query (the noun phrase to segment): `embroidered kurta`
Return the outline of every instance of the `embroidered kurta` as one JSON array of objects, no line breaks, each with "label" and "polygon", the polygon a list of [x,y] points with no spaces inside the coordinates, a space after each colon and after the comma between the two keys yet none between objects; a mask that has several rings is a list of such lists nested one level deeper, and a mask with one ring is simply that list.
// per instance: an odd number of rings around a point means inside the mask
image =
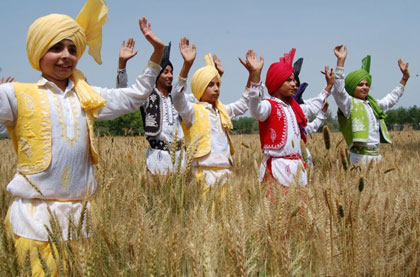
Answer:
[{"label": "embroidered kurta", "polygon": [[[275,97],[269,98],[281,105],[285,113],[287,125],[287,138],[283,148],[276,150],[263,149],[264,158],[260,167],[260,181],[265,177],[267,166],[267,161],[271,156],[272,160],[271,164],[273,176],[282,186],[289,186],[295,181],[299,166],[302,169],[299,177],[299,185],[307,185],[307,178],[302,161],[298,160],[286,159],[279,157],[291,155],[301,155],[300,141],[301,139],[300,130],[294,112],[290,105]],[[251,115],[259,121],[264,121],[271,115],[271,105],[269,101],[262,99],[263,91],[263,86],[259,84],[252,84],[249,94],[249,107]],[[322,108],[329,93],[323,89],[318,96],[305,101],[305,104],[300,105],[304,113],[307,118],[319,112]]]},{"label": "embroidered kurta", "polygon": [[[161,132],[155,136],[149,136],[148,139],[160,141],[165,141],[172,143],[175,139],[175,134],[177,141],[183,140],[184,136],[181,124],[181,120],[176,109],[175,108],[170,97],[165,97],[156,87],[155,90],[161,98],[162,112],[162,121]],[[149,171],[154,174],[166,174],[174,170],[174,167],[171,160],[171,154],[167,151],[158,149],[148,148],[146,151],[146,163]],[[116,84],[118,88],[126,87],[128,83],[128,78],[126,69],[118,69]],[[175,169],[180,158],[181,151],[176,151],[176,158]],[[192,94],[188,94],[188,100],[193,102],[195,98]],[[148,101],[147,99],[141,102],[141,107],[147,106]],[[181,166],[185,165],[183,157],[181,160]]]},{"label": "embroidered kurta", "polygon": [[[218,109],[213,109],[212,105],[206,102],[199,102],[206,110],[210,120],[211,130],[211,148],[210,153],[193,161],[193,172],[197,171],[197,167],[208,168],[203,170],[208,185],[211,186],[220,181],[223,186],[227,179],[225,176],[230,176],[231,172],[230,170],[231,166],[232,158],[230,151],[230,146],[226,132],[222,127]],[[184,92],[187,83],[183,80],[178,80],[173,89],[173,94],[174,106],[179,112],[187,128],[191,127],[196,119],[194,117],[194,111],[193,104],[188,99]],[[246,91],[239,100],[233,103],[225,105],[228,114],[231,119],[244,114],[248,109],[248,97]],[[214,168],[218,168],[218,170],[211,170],[212,166]],[[223,181],[219,179],[223,177]]]},{"label": "embroidered kurta", "polygon": [[[352,108],[352,97],[345,90],[345,80],[344,68],[340,67],[336,67],[335,80],[333,91],[333,95],[338,107],[343,113],[346,118],[349,118]],[[360,100],[364,105],[368,117],[369,135],[366,143],[358,143],[359,146],[374,147],[378,147],[380,143],[380,125],[379,121],[375,116],[373,110],[369,104],[369,101],[365,100]],[[398,84],[391,92],[381,99],[377,100],[379,107],[385,112],[391,109],[398,101],[403,94],[404,90],[404,85]],[[356,163],[360,161],[367,161],[372,158],[377,160],[381,160],[381,156],[371,157],[350,152],[350,159],[352,163]]]},{"label": "embroidered kurta", "polygon": [[[49,206],[52,212],[58,214],[63,232],[63,238],[67,239],[68,217],[72,212],[77,223],[81,208],[81,201],[93,194],[97,186],[94,176],[94,169],[89,150],[89,142],[85,114],[73,89],[75,85],[70,80],[64,92],[53,83],[41,77],[36,85],[45,89],[48,96],[51,113],[52,145],[52,158],[51,165],[43,172],[27,176],[31,183],[37,186],[42,191],[42,197],[23,176],[17,172],[6,188],[11,193],[15,200],[12,205],[10,215],[10,220],[15,234],[30,239],[47,241],[47,234],[44,225],[49,226],[49,214],[46,207]],[[153,87],[161,66],[157,64],[150,62],[143,74],[137,77],[135,84],[130,87],[122,89],[110,89],[93,87],[107,102],[105,107],[100,110],[96,119],[101,120],[113,119],[127,113],[136,111],[140,105],[148,96]],[[13,84],[6,84],[0,85],[0,122],[8,126],[14,126],[18,108]],[[52,201],[39,201],[39,199],[47,199]]]}]

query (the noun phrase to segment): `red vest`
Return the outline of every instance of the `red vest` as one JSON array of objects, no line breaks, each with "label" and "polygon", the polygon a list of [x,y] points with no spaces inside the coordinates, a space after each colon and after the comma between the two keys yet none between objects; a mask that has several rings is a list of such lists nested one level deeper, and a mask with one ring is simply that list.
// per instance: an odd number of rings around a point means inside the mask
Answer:
[{"label": "red vest", "polygon": [[[282,149],[285,144],[287,140],[287,130],[288,130],[286,114],[282,105],[271,99],[266,99],[271,105],[271,112],[269,116],[265,121],[261,122],[259,120],[259,130],[261,146],[262,149],[273,150],[278,150]],[[301,137],[305,138],[305,134],[299,126]],[[293,109],[295,115],[296,117],[296,113]]]}]

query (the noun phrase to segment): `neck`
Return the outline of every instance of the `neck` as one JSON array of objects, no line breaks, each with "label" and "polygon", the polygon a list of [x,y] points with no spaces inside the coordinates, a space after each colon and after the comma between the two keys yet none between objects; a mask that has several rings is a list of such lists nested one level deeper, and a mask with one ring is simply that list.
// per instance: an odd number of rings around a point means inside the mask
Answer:
[{"label": "neck", "polygon": [[43,77],[49,81],[54,83],[55,84],[64,92],[66,90],[68,83],[69,79],[62,80],[58,80],[50,78],[46,76],[42,75]]},{"label": "neck", "polygon": [[276,95],[275,96],[273,95],[275,97],[281,100],[286,103],[289,103],[289,97],[291,96]]},{"label": "neck", "polygon": [[159,91],[160,92],[161,92],[163,96],[168,97],[168,96],[170,92],[169,88],[165,88],[161,86],[158,85],[157,88]]}]

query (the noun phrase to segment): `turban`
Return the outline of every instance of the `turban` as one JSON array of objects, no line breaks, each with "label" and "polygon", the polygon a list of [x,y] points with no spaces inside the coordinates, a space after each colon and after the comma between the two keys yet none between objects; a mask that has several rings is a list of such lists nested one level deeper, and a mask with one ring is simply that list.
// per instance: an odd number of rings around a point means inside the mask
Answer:
[{"label": "turban", "polygon": [[299,58],[294,64],[293,66],[294,72],[294,76],[297,83],[298,89],[296,95],[292,97],[299,103],[297,104],[304,104],[303,97],[302,99],[303,94],[306,89],[308,85],[309,84],[305,82],[301,84],[299,77],[299,76],[303,62],[303,58]]},{"label": "turban", "polygon": [[[77,49],[76,55],[79,60],[85,51],[86,46],[89,46],[89,53],[95,60],[98,64],[102,63],[101,57],[102,35],[102,26],[106,23],[108,9],[105,4],[104,0],[88,0],[75,20],[66,15],[58,14],[52,14],[38,18],[33,22],[28,31],[26,45],[28,58],[32,67],[37,70],[41,71],[39,63],[42,58],[48,51],[54,45],[65,39],[70,39],[75,45]],[[105,104],[105,100],[94,91],[92,87],[88,85],[82,72],[76,69],[71,77],[75,85],[75,90],[83,108],[88,110],[102,108]]]},{"label": "turban", "polygon": [[211,54],[210,53],[206,55],[205,54],[204,58],[206,65],[207,66],[202,67],[195,72],[192,78],[191,85],[191,89],[195,97],[199,100],[200,100],[206,89],[211,80],[217,77],[218,81],[221,82],[221,78],[216,68]]},{"label": "turban", "polygon": [[[348,94],[353,95],[356,87],[362,80],[366,80],[370,87],[372,82],[372,77],[370,74],[370,70],[371,56],[367,55],[362,61],[362,68],[358,70],[352,72],[348,74],[348,75],[345,79],[345,88]],[[386,115],[380,107],[375,98],[369,94],[366,97],[375,115],[379,119],[385,119]]]},{"label": "turban", "polygon": [[370,55],[367,55],[362,61],[362,68],[358,70],[356,70],[348,74],[348,75],[345,79],[345,88],[348,94],[352,95],[353,96],[354,91],[357,86],[362,80],[366,80],[370,86],[372,82],[372,77],[369,72],[370,72],[370,63],[371,59]]},{"label": "turban", "polygon": [[[191,89],[195,97],[196,97],[199,101],[207,88],[209,83],[216,77],[221,84],[221,77],[214,63],[212,55],[210,53],[206,55],[205,54],[204,58],[206,66],[202,67],[195,72],[192,78],[191,85]],[[227,111],[225,107],[219,99],[218,99],[215,104],[219,112],[221,119],[222,127],[232,129],[233,126]]]},{"label": "turban", "polygon": [[281,61],[271,64],[267,72],[266,79],[265,83],[269,93],[271,95],[288,79],[293,72],[293,68],[292,64],[296,49],[292,48],[290,52],[285,54],[280,60]]}]

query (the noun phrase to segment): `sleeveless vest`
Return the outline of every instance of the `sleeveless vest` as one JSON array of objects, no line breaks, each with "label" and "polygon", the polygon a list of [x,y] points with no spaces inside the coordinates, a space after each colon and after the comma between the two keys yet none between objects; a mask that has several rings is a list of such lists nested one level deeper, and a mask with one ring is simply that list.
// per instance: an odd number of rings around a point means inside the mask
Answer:
[{"label": "sleeveless vest", "polygon": [[[202,105],[193,102],[194,112],[194,122],[190,128],[187,128],[184,122],[182,122],[182,127],[184,132],[184,136],[185,140],[188,145],[197,144],[197,149],[194,158],[199,158],[204,156],[211,152],[211,124],[209,116],[206,110]],[[229,130],[228,128],[224,128],[227,135],[230,147],[230,152],[232,156],[234,153],[234,149]]]},{"label": "sleeveless vest", "polygon": [[279,150],[283,148],[287,140],[287,120],[286,115],[284,109],[280,104],[275,101],[271,99],[266,99],[271,105],[271,112],[269,116],[265,121],[261,122],[259,120],[259,129],[261,148],[269,150]]},{"label": "sleeveless vest", "polygon": [[[36,83],[22,83],[14,82],[15,93],[17,101],[17,113],[16,124],[12,127],[7,127],[11,136],[17,156],[18,160],[17,170],[25,174],[35,174],[46,170],[50,165],[52,158],[52,147],[51,115],[49,99],[46,90],[38,87]],[[94,118],[92,112],[85,111],[90,143],[90,150],[94,164],[98,163],[98,156],[94,140]]]},{"label": "sleeveless vest", "polygon": [[[360,142],[364,143],[368,141],[369,133],[369,123],[366,108],[362,100],[352,97],[352,109],[350,113],[350,117],[347,119],[341,111],[342,110],[338,110],[338,118],[340,129],[345,139],[348,146],[349,146],[355,142]],[[391,139],[386,126],[384,119],[379,119],[380,127],[380,142],[385,143],[392,143]]]}]

